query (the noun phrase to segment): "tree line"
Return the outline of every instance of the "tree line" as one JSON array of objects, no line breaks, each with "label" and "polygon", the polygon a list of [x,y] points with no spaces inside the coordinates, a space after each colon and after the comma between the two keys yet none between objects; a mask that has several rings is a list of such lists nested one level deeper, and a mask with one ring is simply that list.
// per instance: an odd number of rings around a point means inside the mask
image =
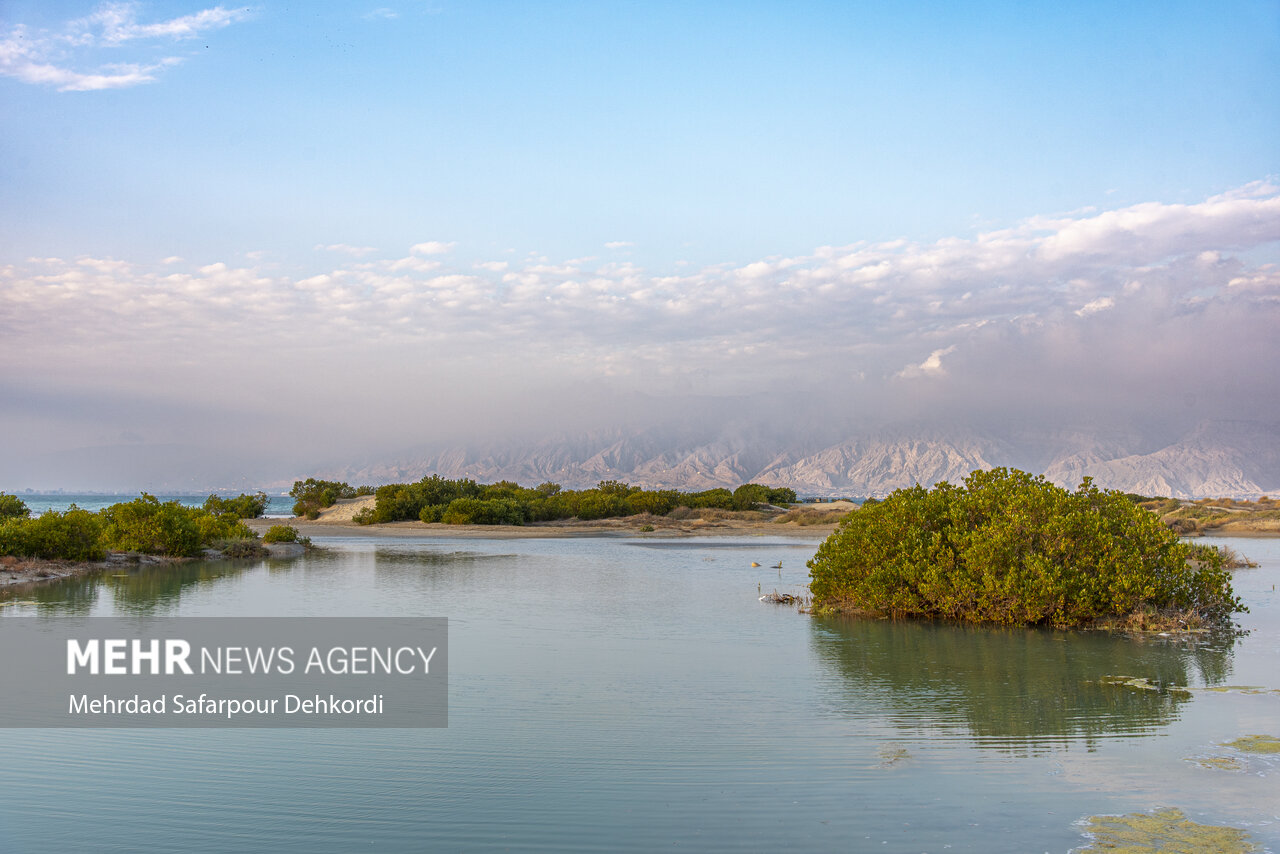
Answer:
[{"label": "tree line", "polygon": [[586,520],[631,516],[639,514],[666,515],[679,507],[748,511],[762,504],[789,504],[797,501],[794,490],[749,483],[732,490],[720,488],[691,493],[672,490],[650,490],[615,480],[600,481],[593,489],[567,490],[550,481],[531,488],[506,480],[484,485],[470,479],[447,479],[433,474],[415,483],[385,485],[373,490],[375,505],[358,513],[354,521],[365,524],[413,520],[451,524],[496,524],[517,525],[574,518]]},{"label": "tree line", "polygon": [[213,548],[231,556],[248,556],[256,553],[257,535],[241,520],[262,516],[268,497],[260,492],[231,499],[210,495],[203,507],[189,507],[174,501],[163,502],[149,494],[93,512],[72,505],[65,511],[50,510],[34,517],[22,499],[0,492],[0,554],[49,559],[80,560],[101,560],[109,550],[182,557],[196,557],[206,548]]}]

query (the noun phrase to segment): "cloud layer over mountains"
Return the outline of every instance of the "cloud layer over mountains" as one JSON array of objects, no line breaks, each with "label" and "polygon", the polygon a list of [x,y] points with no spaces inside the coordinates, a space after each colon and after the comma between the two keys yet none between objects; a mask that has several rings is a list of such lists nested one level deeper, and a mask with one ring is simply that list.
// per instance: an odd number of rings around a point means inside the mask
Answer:
[{"label": "cloud layer over mountains", "polygon": [[751,400],[752,412],[728,407],[735,420],[785,427],[799,444],[901,422],[956,423],[1001,433],[1012,424],[1141,428],[1171,443],[1205,417],[1280,420],[1280,270],[1274,258],[1280,235],[1280,188],[1262,181],[1194,204],[1146,203],[1120,209],[1033,217],[1011,228],[928,243],[895,242],[818,248],[804,257],[763,257],[745,264],[651,272],[627,262],[623,243],[592,258],[463,258],[468,248],[428,238],[399,253],[341,243],[318,248],[337,264],[294,272],[254,252],[238,260],[39,258],[0,268],[0,332],[8,346],[0,424],[13,441],[0,455],[5,482],[23,474],[22,458],[80,447],[188,443],[205,448],[204,464],[234,476],[272,459],[282,471],[321,466],[422,443],[536,438],[557,431],[644,426],[698,417],[688,399]]}]

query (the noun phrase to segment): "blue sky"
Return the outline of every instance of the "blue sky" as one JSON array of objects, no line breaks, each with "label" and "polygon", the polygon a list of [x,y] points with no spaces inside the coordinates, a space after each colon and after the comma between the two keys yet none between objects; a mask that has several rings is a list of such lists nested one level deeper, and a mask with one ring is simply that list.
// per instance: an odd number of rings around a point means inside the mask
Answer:
[{"label": "blue sky", "polygon": [[[802,373],[872,405],[911,381],[921,411],[961,394],[1001,401],[1000,365],[1019,359],[1050,368],[1128,310],[1131,334],[1158,350],[1175,330],[1208,342],[1233,326],[1274,322],[1280,213],[1280,3],[514,3],[264,4],[5,2],[0,7],[0,353],[13,367],[0,431],[46,450],[190,436],[211,410],[284,425],[320,393],[344,408],[414,420],[425,411],[397,400],[398,383],[416,384],[459,413],[487,412],[476,391],[554,395],[581,381],[658,396],[793,387],[799,361],[818,352],[843,354],[842,369]],[[1140,365],[1120,378],[1103,361],[1078,364],[1118,406],[1159,375]],[[306,452],[424,439],[408,430],[363,431],[353,422]],[[145,403],[146,419],[84,406],[89,392]],[[255,375],[241,347],[294,370],[292,385]],[[1248,405],[1276,408],[1276,381],[1267,378]],[[740,364],[785,350],[791,356],[749,373]]]}]

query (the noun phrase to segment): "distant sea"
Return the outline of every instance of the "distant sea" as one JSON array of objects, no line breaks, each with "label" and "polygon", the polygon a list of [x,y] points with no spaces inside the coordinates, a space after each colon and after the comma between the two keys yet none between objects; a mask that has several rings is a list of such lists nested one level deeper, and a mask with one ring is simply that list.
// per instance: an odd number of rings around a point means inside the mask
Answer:
[{"label": "distant sea", "polygon": [[[23,501],[34,517],[48,510],[65,511],[73,504],[82,509],[96,512],[117,503],[130,501],[139,497],[140,493],[107,494],[101,493],[37,493],[17,492],[16,496]],[[286,495],[271,495],[264,516],[271,517],[292,517],[293,499]],[[186,506],[201,507],[208,497],[209,493],[197,495],[155,495],[161,501],[166,502],[175,500]]]}]

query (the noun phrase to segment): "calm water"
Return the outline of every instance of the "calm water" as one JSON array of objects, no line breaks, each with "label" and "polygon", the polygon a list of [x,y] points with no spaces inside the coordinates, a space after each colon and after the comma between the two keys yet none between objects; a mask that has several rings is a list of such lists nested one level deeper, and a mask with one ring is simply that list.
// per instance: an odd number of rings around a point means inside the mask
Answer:
[{"label": "calm water", "polygon": [[[16,493],[18,497],[25,503],[33,516],[41,514],[48,510],[64,511],[73,504],[81,509],[97,512],[117,503],[130,501],[139,497],[140,493],[105,494],[101,493]],[[264,517],[292,517],[293,498],[286,495],[270,495]],[[202,507],[208,497],[207,493],[199,495],[185,494],[163,494],[155,496],[160,500],[166,502],[175,500],[186,506]],[[234,497],[234,495],[225,495],[222,497]]]},{"label": "calm water", "polygon": [[[1247,827],[1258,842],[1280,852],[1280,760],[1246,756],[1244,772],[1210,770],[1186,759],[1232,754],[1216,744],[1248,733],[1280,734],[1280,695],[1205,691],[1207,686],[1252,685],[1280,688],[1280,540],[1232,540],[1232,545],[1264,564],[1236,575],[1237,590],[1251,606],[1243,639],[1192,643],[1061,632],[981,630],[927,625],[816,619],[757,601],[758,589],[798,590],[816,544],[782,540],[645,542],[615,540],[387,541],[326,539],[329,551],[292,562],[205,563],[67,583],[22,594],[36,602],[0,607],[0,617],[44,613],[245,616],[377,615],[446,616],[450,619],[450,727],[432,730],[10,730],[0,777],[0,851],[220,851],[629,850],[964,852],[1065,852],[1083,842],[1076,822],[1084,816],[1176,806],[1196,820]],[[1154,692],[1097,683],[1105,675],[1141,676],[1191,692]]]}]

